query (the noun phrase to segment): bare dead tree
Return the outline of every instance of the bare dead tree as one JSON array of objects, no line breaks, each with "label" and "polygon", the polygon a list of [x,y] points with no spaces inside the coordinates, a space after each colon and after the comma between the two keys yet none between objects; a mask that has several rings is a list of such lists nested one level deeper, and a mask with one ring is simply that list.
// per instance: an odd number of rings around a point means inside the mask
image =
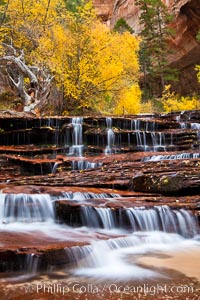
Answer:
[{"label": "bare dead tree", "polygon": [[[0,56],[0,60],[3,64],[10,80],[11,88],[13,87],[18,93],[24,104],[24,111],[33,111],[37,107],[41,111],[43,107],[44,107],[48,100],[48,96],[50,92],[53,76],[48,73],[47,69],[43,68],[43,69],[36,66],[30,66],[26,63],[25,58],[24,51],[15,49],[12,44],[10,45],[4,44],[4,47],[7,49],[6,54],[1,57]],[[28,83],[24,80],[28,78]]]}]

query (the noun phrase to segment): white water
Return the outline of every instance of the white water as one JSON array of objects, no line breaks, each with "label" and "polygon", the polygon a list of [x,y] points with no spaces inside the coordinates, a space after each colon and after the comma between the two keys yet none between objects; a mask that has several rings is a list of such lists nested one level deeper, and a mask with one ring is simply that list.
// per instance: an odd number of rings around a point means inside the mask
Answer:
[{"label": "white water", "polygon": [[200,130],[200,123],[191,123],[191,129],[195,130],[197,130],[195,129]]},{"label": "white water", "polygon": [[55,220],[54,210],[52,202],[50,195],[46,194],[0,194],[0,222],[6,223],[17,222],[45,222],[49,220]]},{"label": "white water", "polygon": [[106,119],[107,131],[107,145],[105,149],[105,154],[112,154],[114,152],[113,147],[115,144],[115,135],[112,129],[112,119],[111,117],[107,117]]},{"label": "white water", "polygon": [[189,250],[199,249],[200,243],[195,240],[187,240],[176,234],[172,234],[154,231],[155,232],[146,232],[145,235],[139,232],[130,235],[126,237],[122,237],[105,241],[94,241],[91,246],[83,247],[75,247],[67,251],[72,260],[76,262],[77,266],[74,270],[73,273],[78,276],[94,277],[101,279],[127,280],[134,279],[140,280],[144,278],[154,278],[158,277],[161,278],[166,276],[162,274],[137,265],[137,259],[145,254],[152,253],[160,254],[168,252],[174,253]]},{"label": "white water", "polygon": [[[82,206],[82,215],[83,225],[96,228],[101,228],[110,229],[120,228],[122,229],[127,227],[134,232],[137,231],[155,231],[172,232],[180,234],[186,237],[192,237],[198,234],[198,229],[197,222],[195,218],[192,213],[183,209],[177,210],[173,210],[166,206],[155,206],[151,208],[147,209],[144,207],[137,207],[122,209],[118,211],[108,208],[98,207]],[[124,216],[122,218],[122,212]]]},{"label": "white water", "polygon": [[200,158],[200,153],[189,153],[185,152],[185,153],[176,154],[164,155],[156,155],[148,157],[146,157],[143,159],[141,160],[146,161],[155,161],[168,160],[185,159],[193,159]]},{"label": "white water", "polygon": [[120,197],[120,195],[112,193],[108,194],[109,193],[101,193],[85,192],[62,192],[64,193],[60,193],[62,194],[53,200],[57,200],[56,199],[69,200],[82,201],[92,199],[103,199],[116,198]]},{"label": "white water", "polygon": [[97,168],[101,166],[102,164],[103,163],[98,163],[92,162],[85,160],[81,159],[83,160],[78,160],[72,161],[72,170],[84,170]]},{"label": "white water", "polygon": [[159,133],[151,132],[151,137],[153,146],[153,150],[155,151],[160,150],[164,151],[166,150],[166,146],[165,137],[164,133],[158,132]]},{"label": "white water", "polygon": [[[1,219],[0,232],[20,233],[34,237],[38,235],[48,242],[48,239],[76,242],[84,241],[89,246],[68,248],[66,251],[72,263],[75,263],[76,267],[71,270],[74,275],[80,276],[121,280],[151,278],[163,277],[164,275],[146,268],[137,265],[137,258],[148,253],[164,253],[167,251],[176,252],[185,249],[199,249],[200,243],[198,240],[198,228],[194,218],[187,210],[172,210],[165,206],[158,207],[154,207],[150,209],[140,208],[133,208],[125,209],[125,215],[131,226],[131,231],[126,232],[123,228],[123,220],[119,221],[121,217],[116,215],[113,209],[103,207],[91,208],[83,206],[87,213],[88,223],[92,221],[92,227],[71,228],[69,226],[56,224],[53,208],[54,201],[64,196],[66,200],[69,199],[85,201],[92,198],[111,198],[116,196],[116,200],[119,195],[102,193],[98,194],[92,193],[74,193],[70,192],[57,196],[52,196],[45,194],[41,195],[11,194],[0,194]],[[27,255],[26,268],[26,272],[31,277],[36,275],[38,266],[38,259],[33,253]],[[20,279],[27,279],[27,274],[17,278]],[[109,240],[98,240],[102,233],[104,238]],[[192,239],[187,239],[183,236],[195,237]],[[91,209],[95,212],[92,216]],[[65,271],[69,272],[69,268]]]},{"label": "white water", "polygon": [[72,145],[69,150],[69,155],[72,155],[82,157],[83,153],[83,149],[84,147],[83,142],[83,138],[82,127],[83,117],[74,117],[76,118],[72,118],[72,123],[71,123],[73,127],[72,140]]}]

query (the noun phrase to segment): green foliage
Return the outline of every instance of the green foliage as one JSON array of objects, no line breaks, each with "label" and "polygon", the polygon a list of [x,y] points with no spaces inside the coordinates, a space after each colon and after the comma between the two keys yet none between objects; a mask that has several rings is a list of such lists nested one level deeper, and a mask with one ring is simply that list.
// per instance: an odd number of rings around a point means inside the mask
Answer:
[{"label": "green foliage", "polygon": [[166,81],[176,80],[177,76],[176,70],[167,67],[167,55],[169,54],[168,43],[169,38],[175,33],[170,29],[169,25],[172,19],[172,17],[168,12],[167,8],[164,3],[160,0],[136,0],[135,4],[139,7],[141,11],[140,20],[140,24],[142,28],[141,35],[142,40],[140,46],[140,59],[141,69],[143,73],[144,79],[144,89],[148,89],[149,87],[148,81],[153,79],[156,80],[159,76],[162,89],[163,89]]},{"label": "green foliage", "polygon": [[113,30],[117,32],[122,33],[126,31],[130,32],[132,35],[134,32],[132,28],[131,28],[125,20],[124,18],[120,18],[116,23]]},{"label": "green foliage", "polygon": [[[197,76],[199,84],[200,82],[200,65],[197,65],[195,68],[196,72],[197,70]],[[200,31],[199,31],[196,37],[198,42],[200,42]]]},{"label": "green foliage", "polygon": [[83,6],[83,1],[81,0],[65,0],[64,3],[65,1],[66,8],[67,10],[73,13],[76,13],[78,9],[78,6],[79,8],[82,4]]}]

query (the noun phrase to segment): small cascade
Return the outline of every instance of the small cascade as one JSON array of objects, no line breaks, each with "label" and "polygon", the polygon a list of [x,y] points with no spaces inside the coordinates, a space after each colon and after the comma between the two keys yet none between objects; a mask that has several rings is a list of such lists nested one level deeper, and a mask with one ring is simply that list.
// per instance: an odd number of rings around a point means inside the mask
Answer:
[{"label": "small cascade", "polygon": [[69,155],[77,156],[82,157],[83,155],[83,147],[84,149],[83,140],[82,127],[83,117],[75,117],[73,118],[71,123],[73,127],[72,140],[72,145],[69,150]]},{"label": "small cascade", "polygon": [[169,160],[186,159],[195,159],[200,158],[200,153],[181,153],[179,154],[163,155],[156,155],[148,157],[143,158],[142,161],[147,162],[152,161],[152,162],[164,160]]},{"label": "small cascade", "polygon": [[140,129],[140,119],[132,119],[131,122],[131,130],[139,131]]},{"label": "small cascade", "polygon": [[64,192],[56,199],[62,198],[64,200],[73,200],[80,201],[90,199],[104,199],[115,198],[119,198],[120,196],[119,194],[109,193],[111,194],[106,193],[102,193],[84,192]]},{"label": "small cascade", "polygon": [[112,229],[116,228],[115,216],[113,212],[112,214],[112,209],[108,208],[101,208],[86,206],[82,206],[81,208],[82,214],[81,214],[83,225],[86,226],[95,228],[99,228]]},{"label": "small cascade", "polygon": [[59,163],[57,162],[55,162],[52,168],[52,172],[50,173],[55,174],[56,173]]},{"label": "small cascade", "polygon": [[[136,138],[136,147],[143,151],[166,151],[166,143],[165,134],[162,132],[157,132],[155,131],[155,127],[156,127],[154,122],[148,123],[148,121],[145,125],[145,130],[141,129],[139,120],[134,120],[133,124],[135,125],[130,127],[134,129]],[[171,138],[171,145],[172,143],[173,135]]]},{"label": "small cascade", "polygon": [[180,122],[179,124],[181,129],[186,129],[187,127],[186,123],[184,122]]},{"label": "small cascade", "polygon": [[130,208],[126,210],[127,217],[129,218],[133,231],[157,231],[172,232],[180,234],[183,236],[193,236],[198,233],[198,228],[197,223],[194,217],[190,212],[183,209],[177,210],[173,210],[166,206],[156,206],[150,209],[146,209],[141,207],[139,208]]},{"label": "small cascade", "polygon": [[32,254],[27,254],[26,264],[27,268],[26,272],[30,274],[35,275],[37,273],[38,263],[38,257],[34,255],[36,254],[31,253]]},{"label": "small cascade", "polygon": [[[166,151],[166,147],[165,134],[161,132],[153,132],[155,131],[149,132],[148,133],[145,131],[136,131],[136,140],[137,146],[138,148],[143,150],[144,151]],[[149,141],[149,137],[150,135],[150,139]],[[148,139],[148,143],[147,141]]]},{"label": "small cascade", "polygon": [[113,152],[112,146],[113,147],[115,143],[115,135],[112,129],[112,118],[110,117],[106,117],[107,133],[107,145],[105,149],[105,154],[112,154]]},{"label": "small cascade", "polygon": [[197,130],[197,140],[200,141],[200,123],[191,123],[191,129],[196,130]]},{"label": "small cascade", "polygon": [[[130,238],[128,237],[113,239],[106,241],[95,241],[92,245],[87,247],[71,248],[70,253],[66,252],[73,259],[75,264],[78,268],[74,270],[74,275],[80,275],[96,277],[103,278],[118,278],[122,279],[135,278],[141,278],[156,277],[156,272],[149,270],[145,269],[134,264],[127,263],[123,258],[125,253],[123,252],[133,248],[141,243],[141,238],[136,236]],[[86,259],[80,259],[84,257]]]},{"label": "small cascade", "polygon": [[39,222],[54,221],[55,219],[54,213],[54,209],[50,195],[46,194],[0,194],[0,203],[1,207],[0,216],[0,222],[5,224],[15,222],[27,222],[25,223],[34,222]]},{"label": "small cascade", "polygon": [[189,212],[183,209],[179,210],[173,210],[166,206],[156,206],[147,210],[145,207],[122,209],[121,214],[121,218],[119,211],[108,208],[103,208],[86,206],[82,206],[83,225],[90,227],[101,228],[109,229],[122,228],[128,227],[135,232],[138,231],[157,231],[172,232],[180,234],[184,236],[188,235],[193,236],[198,233],[198,228],[196,220],[193,215]]},{"label": "small cascade", "polygon": [[200,130],[200,123],[191,123],[191,129],[196,130]]},{"label": "small cascade", "polygon": [[146,137],[146,133],[143,131],[136,131],[136,135],[137,147],[143,149],[141,150],[145,151],[149,150],[149,146],[147,144]]},{"label": "small cascade", "polygon": [[23,273],[26,273],[19,278],[22,279],[33,277],[37,274],[38,270],[39,261],[39,257],[33,253],[29,254],[27,254],[25,265],[25,272]]},{"label": "small cascade", "polygon": [[158,150],[166,151],[166,146],[165,137],[164,133],[158,132],[159,133],[153,132],[151,132],[151,136],[153,147],[153,151],[160,151]]},{"label": "small cascade", "polygon": [[101,166],[102,164],[103,163],[98,163],[92,162],[85,160],[74,160],[76,161],[72,161],[72,170],[84,170],[97,168]]},{"label": "small cascade", "polygon": [[68,248],[65,249],[67,256],[70,262],[76,265],[80,264],[80,262],[82,259],[86,259],[87,260],[89,255],[90,255],[92,251],[92,248],[89,244],[88,246],[84,246],[80,247],[81,246],[76,246]]},{"label": "small cascade", "polygon": [[[195,242],[192,241],[189,243],[182,237],[176,234],[169,234],[156,231],[157,232],[136,233],[129,236],[122,237],[101,241],[94,241],[90,246],[78,247],[74,247],[65,250],[70,261],[75,265],[74,274],[80,276],[92,277],[96,278],[124,280],[132,279],[157,278],[155,277],[164,278],[166,277],[158,271],[154,271],[145,267],[138,265],[137,261],[138,257],[152,252],[156,253],[165,254],[166,250],[173,252],[174,251],[180,251],[194,246]],[[135,259],[131,258],[131,263],[128,258],[131,254]]]}]

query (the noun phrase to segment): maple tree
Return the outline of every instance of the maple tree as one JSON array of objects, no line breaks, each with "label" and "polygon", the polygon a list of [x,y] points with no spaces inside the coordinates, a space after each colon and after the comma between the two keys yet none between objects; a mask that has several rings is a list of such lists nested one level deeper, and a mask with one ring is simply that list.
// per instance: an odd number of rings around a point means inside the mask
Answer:
[{"label": "maple tree", "polygon": [[[11,81],[28,108],[33,109],[38,106],[41,108],[47,103],[48,95],[53,83],[62,94],[62,110],[71,110],[75,113],[80,113],[87,109],[106,112],[112,112],[117,106],[123,92],[131,90],[133,85],[138,83],[139,71],[138,56],[139,44],[138,40],[128,32],[119,33],[111,31],[97,19],[91,1],[81,1],[81,5],[77,5],[75,9],[67,9],[70,1],[54,0],[39,0],[34,3],[30,0],[7,0],[1,8],[2,15],[6,15],[1,25],[1,59],[9,75]],[[41,96],[46,86],[46,92],[41,103]],[[134,100],[133,94],[133,101],[139,101],[138,93]],[[30,96],[30,89],[34,90]],[[21,67],[23,65],[26,71]],[[18,63],[20,60],[20,68]]]}]

